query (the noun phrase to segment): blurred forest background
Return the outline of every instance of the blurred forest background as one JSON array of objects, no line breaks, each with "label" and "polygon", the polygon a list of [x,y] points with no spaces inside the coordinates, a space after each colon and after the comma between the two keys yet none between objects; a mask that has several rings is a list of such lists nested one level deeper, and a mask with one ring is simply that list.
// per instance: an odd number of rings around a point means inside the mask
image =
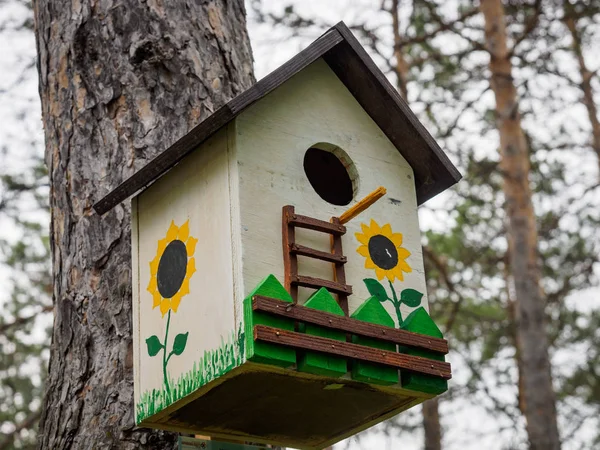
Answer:
[{"label": "blurred forest background", "polygon": [[[344,20],[464,175],[464,180],[420,209],[431,312],[450,343],[454,377],[448,392],[436,401],[365,432],[334,448],[394,448],[459,449],[515,449],[533,447],[540,434],[551,434],[555,421],[563,449],[600,449],[600,123],[597,109],[600,104],[600,0],[504,1],[423,0],[285,1],[254,0],[246,4],[258,79],[275,68],[339,20]],[[24,0],[0,0],[0,287],[0,450],[35,448],[52,321],[51,279],[48,234],[48,181],[45,167],[35,60],[35,43],[31,2]],[[534,418],[532,407],[544,409]]]}]

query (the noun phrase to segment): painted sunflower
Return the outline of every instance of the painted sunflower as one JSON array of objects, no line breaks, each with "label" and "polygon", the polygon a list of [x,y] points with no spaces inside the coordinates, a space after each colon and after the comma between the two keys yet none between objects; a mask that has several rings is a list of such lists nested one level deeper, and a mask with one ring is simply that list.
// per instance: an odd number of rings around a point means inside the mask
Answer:
[{"label": "painted sunflower", "polygon": [[183,296],[189,293],[189,280],[196,270],[194,254],[198,240],[189,235],[189,220],[179,227],[172,221],[165,238],[158,241],[157,256],[149,263],[151,277],[147,289],[153,295],[153,308],[159,307],[163,317],[170,310],[176,313]]},{"label": "painted sunflower", "polygon": [[409,273],[413,270],[405,260],[411,253],[406,249],[402,247],[403,237],[401,233],[393,233],[390,224],[385,224],[382,228],[372,219],[369,226],[361,223],[362,233],[355,233],[357,240],[362,244],[357,250],[358,253],[366,258],[365,264],[365,268],[374,270],[379,281],[386,277],[392,282],[397,278],[400,282],[404,280],[403,272]]}]

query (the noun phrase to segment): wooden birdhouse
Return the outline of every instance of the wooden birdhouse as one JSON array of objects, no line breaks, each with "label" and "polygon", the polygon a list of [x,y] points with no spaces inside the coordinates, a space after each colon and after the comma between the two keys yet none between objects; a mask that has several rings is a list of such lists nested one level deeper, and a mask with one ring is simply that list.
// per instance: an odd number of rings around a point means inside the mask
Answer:
[{"label": "wooden birdhouse", "polygon": [[451,372],[445,358],[447,343],[429,315],[417,212],[417,206],[457,182],[461,176],[343,23],[339,23],[291,60],[221,108],[94,206],[101,215],[132,195],[132,253],[133,277],[135,412],[138,425],[230,439],[314,449],[323,448],[446,391]]}]

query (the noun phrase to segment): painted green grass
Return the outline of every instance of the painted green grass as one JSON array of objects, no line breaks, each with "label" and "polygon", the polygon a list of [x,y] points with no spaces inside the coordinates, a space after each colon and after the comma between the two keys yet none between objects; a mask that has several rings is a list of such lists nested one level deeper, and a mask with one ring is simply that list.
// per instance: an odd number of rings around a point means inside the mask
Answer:
[{"label": "painted green grass", "polygon": [[136,405],[136,424],[162,410],[173,403],[192,393],[209,382],[223,375],[244,362],[244,334],[241,328],[236,334],[232,333],[226,343],[223,339],[220,348],[204,352],[204,356],[198,361],[194,363],[192,370],[182,375],[176,380],[169,380],[170,390],[167,390],[164,386],[160,389],[155,389],[142,393],[140,400]]}]

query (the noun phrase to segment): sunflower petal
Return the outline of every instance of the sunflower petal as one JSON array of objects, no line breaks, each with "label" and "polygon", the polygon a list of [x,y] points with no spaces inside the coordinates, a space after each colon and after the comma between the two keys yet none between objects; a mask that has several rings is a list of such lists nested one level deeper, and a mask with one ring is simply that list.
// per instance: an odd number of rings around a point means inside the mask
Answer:
[{"label": "sunflower petal", "polygon": [[180,304],[182,296],[181,292],[176,293],[171,299],[171,308],[175,314],[177,312],[179,304]]},{"label": "sunflower petal", "polygon": [[195,252],[196,245],[198,241],[199,240],[195,238],[190,236],[187,242],[186,243],[186,249],[188,257],[193,256]]},{"label": "sunflower petal", "polygon": [[187,240],[189,236],[189,218],[179,229],[177,237],[177,239],[183,242],[187,241]]},{"label": "sunflower petal", "polygon": [[150,269],[150,273],[152,278],[156,278],[155,277],[157,273],[160,260],[159,256],[158,255],[149,263]]},{"label": "sunflower petal", "polygon": [[362,244],[367,246],[370,238],[366,235],[361,233],[356,232],[355,235],[356,239]]},{"label": "sunflower petal", "polygon": [[407,250],[408,249],[402,247],[398,247],[397,250],[398,258],[401,259],[405,259],[411,255],[411,252]]},{"label": "sunflower petal", "polygon": [[160,310],[162,314],[163,318],[168,311],[171,307],[171,301],[168,299],[163,299],[160,304]]},{"label": "sunflower petal", "polygon": [[186,277],[182,284],[178,293],[182,297],[190,293],[189,285],[189,277]]},{"label": "sunflower petal", "polygon": [[370,257],[367,257],[366,261],[365,259],[365,268],[368,269],[376,269],[377,266],[375,265]]},{"label": "sunflower petal", "polygon": [[165,238],[158,240],[157,253],[157,259],[160,259],[167,245],[167,239]]},{"label": "sunflower petal", "polygon": [[395,278],[394,269],[391,269],[386,271],[386,276],[390,282],[394,282]]},{"label": "sunflower petal", "polygon": [[357,253],[364,257],[370,257],[369,252],[367,245],[361,245],[361,246],[357,248]]},{"label": "sunflower petal", "polygon": [[148,292],[152,293],[156,292],[157,288],[157,281],[156,276],[151,276],[150,280],[148,284],[147,289]]},{"label": "sunflower petal", "polygon": [[412,271],[412,269],[408,263],[405,262],[407,261],[399,261],[398,263],[398,267],[403,271],[407,273],[411,273]]},{"label": "sunflower petal", "polygon": [[362,223],[361,224],[361,228],[364,234],[367,238],[370,238],[372,235],[370,228],[366,224]]},{"label": "sunflower petal", "polygon": [[390,238],[390,239],[394,244],[396,247],[400,247],[401,246],[403,241],[403,237],[402,233],[393,233]]},{"label": "sunflower petal", "polygon": [[378,267],[377,266],[375,270],[378,280],[382,280],[385,276],[385,270]]},{"label": "sunflower petal", "polygon": [[404,276],[402,271],[400,267],[398,266],[396,266],[395,270],[394,268],[394,273],[399,281],[404,281]]},{"label": "sunflower petal", "polygon": [[381,234],[381,229],[380,227],[374,219],[371,219],[370,226],[371,231],[372,235],[376,235]]},{"label": "sunflower petal", "polygon": [[166,239],[169,243],[174,240],[177,239],[179,228],[175,225],[174,221],[172,221],[167,232]]},{"label": "sunflower petal", "polygon": [[162,298],[161,294],[157,291],[156,290],[153,294],[153,305],[152,307],[153,309],[160,305],[161,303]]},{"label": "sunflower petal", "polygon": [[186,271],[186,279],[188,279],[196,272],[195,259],[193,257],[188,260]]},{"label": "sunflower petal", "polygon": [[391,238],[392,234],[392,229],[390,223],[386,224],[382,227],[381,228],[381,234],[389,238]]}]

